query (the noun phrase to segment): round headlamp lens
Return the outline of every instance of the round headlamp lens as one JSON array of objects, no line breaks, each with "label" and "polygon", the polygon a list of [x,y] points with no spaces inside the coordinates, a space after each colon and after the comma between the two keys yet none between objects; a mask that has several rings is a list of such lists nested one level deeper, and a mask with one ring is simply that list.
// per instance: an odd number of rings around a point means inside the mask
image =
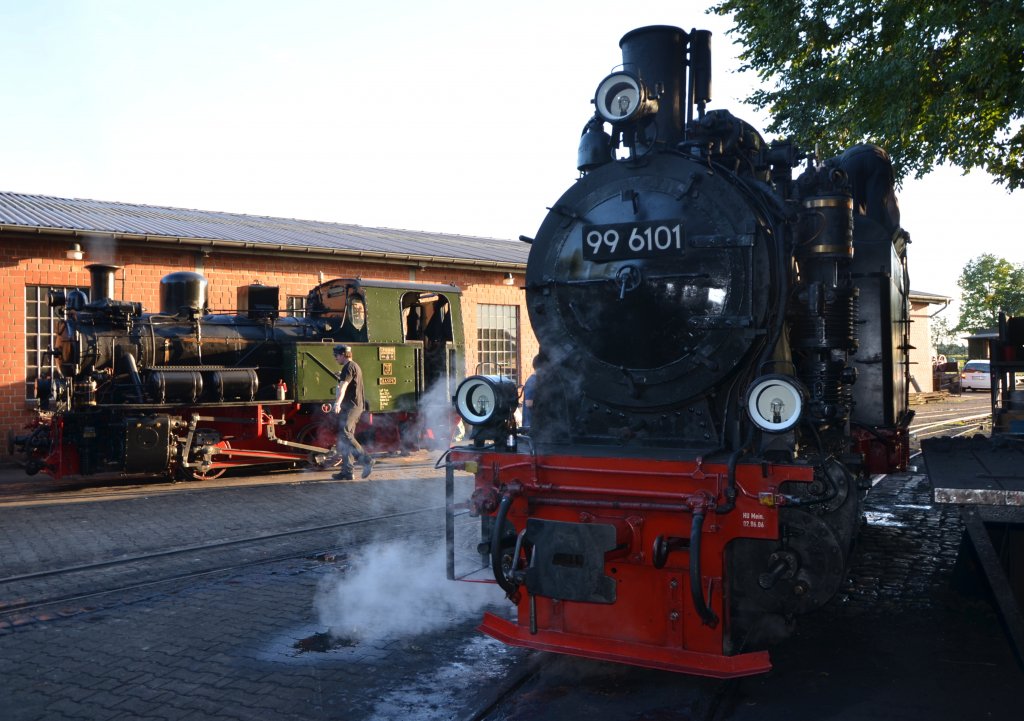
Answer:
[{"label": "round headlamp lens", "polygon": [[789,430],[799,423],[804,410],[806,394],[797,380],[786,376],[774,375],[761,377],[753,383],[748,390],[746,406],[749,417],[761,430],[772,433],[781,433]]}]

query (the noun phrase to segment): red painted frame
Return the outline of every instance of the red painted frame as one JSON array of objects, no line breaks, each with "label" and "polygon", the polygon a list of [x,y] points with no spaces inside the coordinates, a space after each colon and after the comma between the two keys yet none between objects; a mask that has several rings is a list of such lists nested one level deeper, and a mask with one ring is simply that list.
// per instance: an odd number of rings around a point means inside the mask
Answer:
[{"label": "red painted frame", "polygon": [[[615,526],[620,550],[606,554],[605,574],[617,580],[615,604],[563,601],[529,594],[524,586],[511,597],[517,607],[517,619],[511,622],[487,613],[479,629],[503,642],[525,647],[678,672],[724,678],[761,673],[771,668],[768,652],[762,651],[727,656],[723,649],[730,624],[727,591],[726,546],[736,538],[778,539],[778,506],[785,501],[777,489],[785,481],[811,482],[815,469],[808,465],[737,464],[735,507],[721,514],[713,509],[725,506],[728,471],[725,463],[640,458],[568,455],[532,455],[453,448],[449,460],[458,467],[476,467],[474,501],[476,513],[493,515],[496,499],[505,494],[513,498],[507,518],[519,533],[529,518],[578,523],[601,523]],[[658,536],[689,538],[694,509],[705,511],[700,550],[700,575],[706,605],[721,621],[710,626],[695,609],[690,590],[688,547],[670,552],[663,568],[654,567],[653,544]]]}]

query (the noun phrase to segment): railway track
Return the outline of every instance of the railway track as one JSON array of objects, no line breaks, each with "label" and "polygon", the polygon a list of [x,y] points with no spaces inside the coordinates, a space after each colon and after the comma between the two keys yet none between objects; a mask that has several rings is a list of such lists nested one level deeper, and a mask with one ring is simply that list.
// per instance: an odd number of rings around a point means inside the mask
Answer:
[{"label": "railway track", "polygon": [[372,537],[377,540],[395,538],[435,523],[444,506],[428,506],[415,509],[260,535],[191,545],[8,576],[0,579],[0,624],[20,625],[97,610],[107,598],[112,606],[149,597],[148,590],[221,574],[239,572],[252,567],[302,559],[318,562],[342,561],[348,554],[338,546],[339,532],[346,531],[350,538]]},{"label": "railway track", "polygon": [[[646,718],[668,721],[723,721],[733,717],[730,711],[741,692],[742,679],[715,679],[681,675],[641,668],[567,658],[540,652],[531,652],[502,682],[492,703],[465,717],[466,721],[513,721],[526,718],[543,721],[571,718]],[[637,704],[636,694],[641,688],[647,713],[636,717]]]},{"label": "railway track", "polygon": [[986,434],[991,431],[991,414],[990,399],[987,394],[978,394],[970,397],[951,397],[943,402],[914,406],[915,416],[910,429],[912,450],[919,450],[919,443],[921,439],[938,436],[951,436],[972,435],[977,433]]}]

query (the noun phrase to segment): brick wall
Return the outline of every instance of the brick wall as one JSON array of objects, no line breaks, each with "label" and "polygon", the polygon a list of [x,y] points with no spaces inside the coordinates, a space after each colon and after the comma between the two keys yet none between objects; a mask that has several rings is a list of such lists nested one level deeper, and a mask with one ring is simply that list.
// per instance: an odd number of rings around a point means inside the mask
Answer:
[{"label": "brick wall", "polygon": [[538,342],[531,329],[525,302],[525,294],[520,286],[505,286],[500,284],[503,274],[495,274],[496,283],[483,283],[467,278],[468,285],[463,285],[465,333],[467,348],[467,368],[470,373],[475,372],[479,363],[476,344],[477,332],[477,318],[476,307],[481,304],[508,305],[518,305],[520,334],[519,357],[518,361],[523,382],[533,372],[532,361],[539,348]]},{"label": "brick wall", "polygon": [[[476,303],[514,304],[520,307],[521,363],[525,379],[532,370],[532,359],[539,347],[530,327],[521,285],[509,287],[502,284],[504,273],[437,267],[422,269],[409,266],[354,262],[347,260],[311,260],[271,252],[229,253],[214,250],[207,256],[194,249],[170,250],[134,245],[113,248],[83,241],[86,256],[82,261],[68,260],[64,254],[72,241],[6,233],[0,235],[0,418],[0,438],[6,439],[9,432],[19,433],[35,414],[24,396],[25,368],[25,287],[31,285],[88,286],[91,278],[85,266],[99,261],[123,267],[116,273],[115,298],[141,302],[148,313],[159,310],[159,281],[168,273],[183,270],[202,272],[208,281],[208,306],[214,310],[233,310],[237,304],[237,287],[256,282],[280,287],[280,305],[284,309],[286,295],[305,295],[321,278],[354,277],[382,280],[456,284],[463,292],[463,309],[468,371],[476,367]],[[0,463],[11,461],[5,442],[0,445]]]}]

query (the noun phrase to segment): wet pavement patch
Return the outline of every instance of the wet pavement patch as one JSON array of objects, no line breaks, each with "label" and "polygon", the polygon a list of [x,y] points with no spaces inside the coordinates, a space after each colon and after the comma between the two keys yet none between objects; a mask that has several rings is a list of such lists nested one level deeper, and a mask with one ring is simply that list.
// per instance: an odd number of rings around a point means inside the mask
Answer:
[{"label": "wet pavement patch", "polygon": [[293,647],[300,653],[312,652],[325,653],[340,648],[356,646],[359,641],[349,638],[334,636],[329,632],[319,632],[305,638],[296,641]]}]

